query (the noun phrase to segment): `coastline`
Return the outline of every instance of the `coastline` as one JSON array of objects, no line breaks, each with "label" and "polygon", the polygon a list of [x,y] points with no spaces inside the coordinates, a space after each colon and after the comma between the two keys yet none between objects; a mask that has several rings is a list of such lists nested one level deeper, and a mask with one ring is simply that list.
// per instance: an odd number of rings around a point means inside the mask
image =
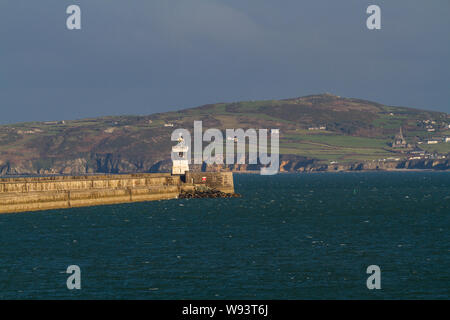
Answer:
[{"label": "coastline", "polygon": [[[418,169],[414,169],[410,170],[408,169],[404,170],[398,169],[400,170],[370,170],[348,171],[322,171],[300,172],[280,172],[276,175],[297,175],[320,174],[333,174],[364,173],[404,173],[425,172],[432,173],[430,172],[437,173],[450,173],[450,170],[430,170],[424,169],[422,170]],[[252,171],[242,171],[238,172],[233,172],[234,174],[243,175],[259,175],[259,171],[256,172]]]}]

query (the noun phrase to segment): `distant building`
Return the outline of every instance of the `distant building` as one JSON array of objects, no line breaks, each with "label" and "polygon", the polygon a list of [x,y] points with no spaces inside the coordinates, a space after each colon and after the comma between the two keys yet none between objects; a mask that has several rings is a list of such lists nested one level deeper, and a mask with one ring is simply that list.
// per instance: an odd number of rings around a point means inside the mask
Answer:
[{"label": "distant building", "polygon": [[392,145],[393,148],[405,148],[407,147],[407,143],[403,135],[402,128],[401,126],[399,132],[395,137],[393,142]]},{"label": "distant building", "polygon": [[168,123],[164,124],[164,127],[174,127],[174,124],[172,123]]},{"label": "distant building", "polygon": [[428,139],[427,144],[436,144],[440,141],[434,140],[429,140]]},{"label": "distant building", "polygon": [[446,137],[445,140],[445,142],[450,142],[450,137]]}]

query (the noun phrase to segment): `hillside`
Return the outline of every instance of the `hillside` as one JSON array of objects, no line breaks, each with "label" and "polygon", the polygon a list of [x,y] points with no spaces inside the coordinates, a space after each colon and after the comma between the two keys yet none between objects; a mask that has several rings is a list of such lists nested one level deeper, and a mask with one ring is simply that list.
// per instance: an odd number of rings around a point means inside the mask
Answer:
[{"label": "hillside", "polygon": [[[361,168],[361,164],[379,163],[388,158],[407,161],[412,150],[424,150],[428,154],[435,154],[446,155],[450,152],[450,143],[427,144],[427,141],[450,136],[449,126],[450,118],[449,114],[402,107],[393,107],[359,99],[343,98],[329,94],[323,94],[283,100],[253,101],[229,103],[217,103],[174,112],[161,113],[145,116],[116,116],[77,120],[68,120],[56,122],[32,122],[0,126],[0,175],[25,174],[43,174],[58,173],[65,174],[167,171],[171,145],[170,136],[175,128],[191,129],[195,120],[203,120],[203,129],[212,128],[280,128],[280,151],[284,169],[290,171],[304,171],[308,168],[327,168],[331,163],[343,170]],[[406,139],[411,146],[408,150],[399,150],[391,147],[392,142],[401,125]],[[448,160],[440,156],[439,165],[448,168]],[[405,166],[405,162],[393,167],[400,168]],[[165,128],[164,124],[174,124]],[[387,168],[394,166],[390,163]],[[236,169],[250,169],[245,167]]]}]

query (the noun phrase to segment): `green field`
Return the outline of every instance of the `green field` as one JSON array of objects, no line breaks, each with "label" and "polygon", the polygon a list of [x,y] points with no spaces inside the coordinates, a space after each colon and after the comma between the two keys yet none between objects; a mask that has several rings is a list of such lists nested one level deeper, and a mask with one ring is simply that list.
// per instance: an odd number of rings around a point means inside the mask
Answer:
[{"label": "green field", "polygon": [[305,132],[302,134],[290,134],[284,135],[281,141],[281,153],[287,153],[301,155],[327,161],[336,161],[345,162],[357,160],[375,160],[387,157],[392,156],[392,152],[389,149],[387,140],[383,139],[378,139],[340,135],[332,134],[334,133],[307,134]]},{"label": "green field", "polygon": [[424,144],[420,145],[420,148],[429,152],[435,153],[434,152],[445,154],[450,153],[450,142],[444,143],[446,142],[440,142],[442,143],[427,145],[429,144]]}]

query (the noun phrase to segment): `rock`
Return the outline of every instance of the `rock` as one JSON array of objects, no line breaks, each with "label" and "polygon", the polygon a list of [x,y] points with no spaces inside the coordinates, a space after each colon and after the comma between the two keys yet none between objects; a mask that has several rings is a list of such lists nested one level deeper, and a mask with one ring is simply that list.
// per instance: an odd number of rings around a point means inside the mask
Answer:
[{"label": "rock", "polygon": [[207,190],[198,190],[187,192],[181,192],[178,198],[181,199],[189,199],[208,198],[228,198],[241,197],[241,195],[240,194],[232,193],[225,193],[215,189],[209,189]]}]

